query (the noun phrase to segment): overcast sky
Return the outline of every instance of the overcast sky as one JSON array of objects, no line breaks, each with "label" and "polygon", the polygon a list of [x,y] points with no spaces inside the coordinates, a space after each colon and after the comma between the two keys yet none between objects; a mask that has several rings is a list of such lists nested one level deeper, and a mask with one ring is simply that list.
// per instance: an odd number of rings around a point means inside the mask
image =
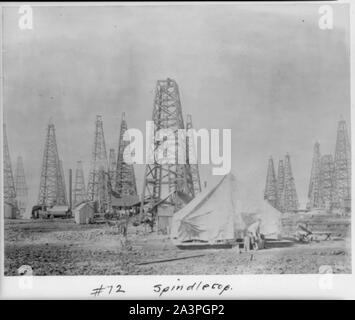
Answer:
[{"label": "overcast sky", "polygon": [[[250,4],[229,5],[98,7],[33,7],[33,30],[21,31],[18,26],[18,7],[5,8],[3,14],[4,116],[13,168],[18,155],[23,155],[32,206],[37,200],[46,127],[50,117],[55,124],[59,151],[66,171],[75,166],[77,160],[83,160],[87,180],[93,140],[95,115],[102,114],[107,148],[117,148],[121,113],[125,111],[129,127],[144,129],[146,120],[151,118],[156,80],[169,77],[176,80],[179,86],[184,117],[190,112],[195,128],[232,128],[232,171],[253,193],[263,196],[268,158],[272,155],[276,164],[289,151],[300,203],[305,206],[311,167],[313,143],[317,140],[321,143],[321,153],[334,153],[337,123],[342,115],[350,127],[349,14],[347,4],[333,4],[334,26],[333,30],[322,30],[318,27],[319,5],[303,4]],[[202,181],[212,181],[210,166],[202,166],[201,171]],[[140,192],[144,166],[136,166],[136,177]]]}]

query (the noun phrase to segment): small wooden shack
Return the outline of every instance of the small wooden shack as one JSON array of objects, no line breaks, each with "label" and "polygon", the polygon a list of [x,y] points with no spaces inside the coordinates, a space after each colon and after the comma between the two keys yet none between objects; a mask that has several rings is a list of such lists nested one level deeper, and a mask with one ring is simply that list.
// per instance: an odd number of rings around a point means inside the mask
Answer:
[{"label": "small wooden shack", "polygon": [[89,202],[85,202],[78,205],[78,206],[73,209],[73,213],[76,224],[88,224],[93,222],[95,211],[94,204]]},{"label": "small wooden shack", "polygon": [[159,208],[157,214],[157,229],[159,233],[166,234],[170,234],[171,227],[173,214],[174,214],[172,206],[171,208],[162,206],[162,208]]},{"label": "small wooden shack", "polygon": [[17,217],[17,212],[16,207],[9,203],[5,202],[4,203],[4,218],[9,219],[16,219]]}]

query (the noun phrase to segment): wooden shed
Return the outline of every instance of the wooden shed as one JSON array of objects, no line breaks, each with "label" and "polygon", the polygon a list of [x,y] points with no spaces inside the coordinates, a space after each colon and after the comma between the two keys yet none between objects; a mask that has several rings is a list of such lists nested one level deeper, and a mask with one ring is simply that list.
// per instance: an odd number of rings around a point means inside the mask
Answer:
[{"label": "wooden shed", "polygon": [[171,208],[162,206],[163,207],[158,209],[157,218],[157,229],[159,233],[166,234],[170,234],[171,227],[173,214],[174,214],[172,206]]},{"label": "wooden shed", "polygon": [[17,212],[16,207],[9,203],[5,202],[4,203],[4,218],[11,219],[16,219],[17,217]]},{"label": "wooden shed", "polygon": [[78,206],[73,209],[73,213],[76,224],[88,224],[93,222],[95,210],[94,209],[94,204],[89,202],[85,202],[78,205]]}]

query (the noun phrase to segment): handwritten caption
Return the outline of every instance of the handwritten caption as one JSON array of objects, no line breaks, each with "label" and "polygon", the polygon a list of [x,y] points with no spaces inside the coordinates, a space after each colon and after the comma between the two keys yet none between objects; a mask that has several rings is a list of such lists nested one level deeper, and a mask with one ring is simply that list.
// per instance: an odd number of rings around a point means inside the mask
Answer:
[{"label": "handwritten caption", "polygon": [[185,293],[194,292],[203,293],[212,292],[216,293],[220,296],[225,293],[232,290],[232,286],[229,284],[225,284],[214,282],[199,281],[195,281],[189,284],[180,283],[180,279],[177,279],[177,284],[173,285],[169,285],[157,284],[153,286],[153,291],[159,295],[159,296],[163,296],[164,294],[178,292],[187,292]]},{"label": "handwritten caption", "polygon": [[[221,296],[227,292],[232,291],[232,286],[229,284],[225,284],[217,282],[199,281],[192,281],[188,283],[184,283],[178,278],[176,284],[164,284],[162,283],[154,284],[152,288],[154,293],[161,297],[168,294],[181,293],[207,293],[205,294],[212,293]],[[101,285],[91,290],[90,295],[96,297],[106,295],[121,294],[125,294],[126,291],[121,284],[115,284],[105,285],[101,284]]]},{"label": "handwritten caption", "polygon": [[126,292],[122,287],[120,284],[112,285],[110,285],[104,286],[102,283],[99,287],[92,289],[90,295],[97,297],[101,296],[107,294],[105,295],[117,294],[121,294]]}]

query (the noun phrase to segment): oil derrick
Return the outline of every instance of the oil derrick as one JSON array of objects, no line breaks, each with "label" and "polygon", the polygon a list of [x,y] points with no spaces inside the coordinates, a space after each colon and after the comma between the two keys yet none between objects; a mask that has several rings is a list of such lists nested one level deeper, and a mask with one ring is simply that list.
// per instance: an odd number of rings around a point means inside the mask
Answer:
[{"label": "oil derrick", "polygon": [[283,160],[279,160],[278,170],[277,181],[277,203],[276,207],[280,212],[284,212],[284,204],[283,200],[284,198],[284,183],[285,179],[284,164]]},{"label": "oil derrick", "polygon": [[75,175],[75,183],[73,191],[74,192],[73,199],[74,206],[86,200],[86,192],[85,187],[84,174],[82,165],[82,161],[77,161],[77,165]]},{"label": "oil derrick", "polygon": [[9,150],[6,132],[6,127],[4,123],[3,128],[3,160],[4,190],[4,202],[10,204],[16,208],[17,208],[16,192],[14,180],[13,175],[11,160]]},{"label": "oil derrick", "polygon": [[59,198],[61,198],[65,199],[64,203],[66,204],[68,203],[67,198],[66,188],[65,183],[65,177],[63,168],[63,164],[62,160],[59,160],[59,166],[58,177],[57,182],[58,180],[58,186]]},{"label": "oil derrick", "polygon": [[[146,165],[143,187],[141,206],[141,214],[143,211],[143,204],[146,195],[149,200],[151,207],[155,206],[159,201],[164,200],[165,205],[172,206],[175,212],[181,208],[184,204],[194,197],[194,189],[190,170],[188,164],[178,164],[179,153],[186,155],[186,141],[181,141],[182,139],[178,139],[178,129],[184,129],[184,124],[178,86],[174,80],[168,78],[167,80],[158,80],[156,87],[152,118],[154,125],[154,129],[152,133],[152,139],[150,149],[150,153],[155,156],[151,163]],[[161,141],[158,136],[159,130],[170,129],[174,136]],[[166,162],[162,163],[161,159],[159,159],[159,154],[163,154]],[[167,147],[167,152],[162,152],[162,145]],[[157,208],[155,207],[153,214],[156,214]],[[176,146],[172,149],[168,146]],[[185,201],[181,200],[184,196]]]},{"label": "oil derrick", "polygon": [[40,187],[39,194],[38,204],[43,206],[62,205],[67,205],[66,193],[65,188],[64,178],[62,166],[59,158],[56,140],[55,129],[55,124],[49,123],[47,129],[43,158],[41,173]]},{"label": "oil derrick", "polygon": [[[346,206],[350,207],[351,191],[351,153],[349,140],[347,130],[346,122],[342,119],[338,124],[336,146],[335,150],[334,163],[334,198],[335,206],[342,208]],[[347,201],[348,205],[344,205]]]},{"label": "oil derrick", "polygon": [[106,211],[110,206],[110,194],[106,185],[104,185],[105,179],[105,175],[108,171],[108,165],[106,149],[104,137],[103,124],[102,117],[99,115],[96,115],[94,143],[92,151],[92,156],[91,165],[87,190],[87,197],[89,201],[95,201],[98,205],[97,210],[102,213]]},{"label": "oil derrick", "polygon": [[311,173],[309,187],[308,195],[309,203],[308,201],[308,206],[310,209],[319,208],[321,207],[321,203],[320,186],[320,179],[321,162],[320,145],[317,141],[314,146],[313,152],[313,156]]},{"label": "oil derrick", "polygon": [[274,163],[272,157],[271,157],[268,162],[268,167],[266,180],[266,184],[264,194],[264,199],[268,201],[272,206],[276,208],[277,206],[277,182],[275,174]]},{"label": "oil derrick", "polygon": [[334,198],[334,167],[333,156],[330,154],[321,156],[320,175],[320,188],[321,208],[328,209],[328,210],[332,209]]},{"label": "oil derrick", "polygon": [[127,123],[125,119],[125,113],[123,113],[121,122],[119,140],[116,173],[115,190],[120,198],[124,195],[137,195],[137,192],[135,176],[133,164],[129,164],[124,161],[124,153],[130,151],[126,149],[130,142],[123,139],[125,133],[127,129]]},{"label": "oil derrick", "polygon": [[109,178],[111,183],[111,187],[115,190],[116,170],[116,158],[115,151],[114,149],[110,149],[109,152],[109,172],[108,170]]},{"label": "oil derrick", "polygon": [[19,209],[21,214],[25,214],[24,213],[26,209],[28,198],[28,190],[26,182],[24,168],[23,164],[23,160],[21,156],[18,156],[17,160],[15,176],[15,186],[17,198],[18,209]]},{"label": "oil derrick", "polygon": [[[186,161],[190,168],[190,170],[193,186],[194,192],[194,196],[201,192],[201,184],[200,180],[199,169],[197,161],[197,156],[195,142],[192,136],[187,135],[187,139],[186,143],[187,145],[186,157]],[[187,117],[186,125],[186,129],[187,131],[194,128],[193,127],[191,115],[188,114]],[[190,163],[190,152],[193,158],[194,156],[195,163]]]},{"label": "oil derrick", "polygon": [[297,194],[294,180],[291,167],[290,158],[289,154],[286,154],[285,158],[284,179],[284,184],[283,201],[284,211],[287,212],[293,211],[298,209],[299,206]]}]

